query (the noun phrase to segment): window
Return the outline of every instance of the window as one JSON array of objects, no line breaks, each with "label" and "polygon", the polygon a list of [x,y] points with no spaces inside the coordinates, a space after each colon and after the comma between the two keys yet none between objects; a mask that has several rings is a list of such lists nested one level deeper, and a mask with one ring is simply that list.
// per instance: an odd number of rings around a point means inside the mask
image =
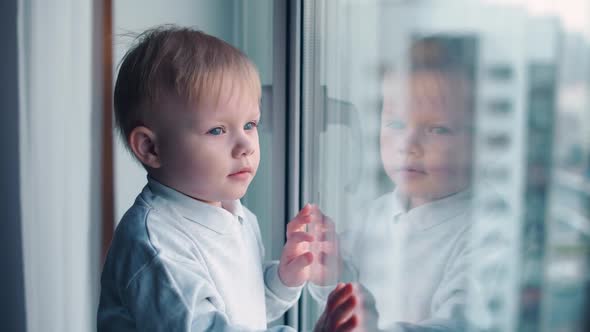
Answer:
[{"label": "window", "polygon": [[505,116],[511,113],[513,109],[513,107],[512,102],[508,99],[500,98],[496,98],[491,100],[488,102],[488,107],[489,111],[492,115],[500,117],[501,116]]},{"label": "window", "polygon": [[490,80],[497,81],[508,81],[512,79],[513,75],[513,71],[511,67],[508,65],[499,64],[495,65],[492,65],[488,67],[487,73]]},{"label": "window", "polygon": [[[572,30],[573,16],[563,10],[543,8],[532,2],[491,0],[481,1],[387,1],[373,2],[351,1],[303,1],[303,135],[306,164],[302,174],[304,200],[317,202],[326,215],[330,215],[345,242],[353,238],[348,257],[356,272],[350,279],[364,284],[376,301],[379,328],[390,328],[402,321],[417,323],[426,318],[407,308],[424,299],[424,292],[415,290],[416,285],[428,284],[433,262],[445,249],[428,250],[427,240],[418,248],[419,239],[436,240],[436,231],[415,236],[413,226],[399,225],[424,222],[412,220],[412,208],[443,218],[445,202],[442,193],[471,193],[468,242],[482,251],[468,259],[464,278],[482,286],[477,292],[467,288],[466,311],[473,324],[490,331],[584,330],[589,290],[586,280],[590,222],[586,187],[589,165],[590,147],[581,127],[589,126],[588,108],[590,80],[583,74],[589,71],[590,39],[587,22]],[[449,167],[460,171],[447,175],[444,188],[419,181],[422,172],[429,167],[427,159],[418,162],[420,155],[430,153],[444,147]],[[429,111],[453,121],[455,128],[476,128],[465,142],[439,129],[430,132],[448,135],[419,135],[427,127]],[[312,288],[303,301],[304,329],[311,329],[323,305]],[[356,115],[338,123],[330,123],[325,97],[351,105]],[[410,209],[406,216],[390,203],[396,193]],[[344,185],[351,176],[358,182],[354,190],[346,190]],[[431,193],[436,199],[421,201],[420,193]],[[458,174],[471,174],[471,181],[463,182]],[[416,274],[416,263],[429,274]],[[577,1],[573,8],[585,8],[585,1]],[[417,258],[419,250],[429,253]],[[361,141],[361,155],[355,144]],[[571,245],[565,239],[575,239]]]}]

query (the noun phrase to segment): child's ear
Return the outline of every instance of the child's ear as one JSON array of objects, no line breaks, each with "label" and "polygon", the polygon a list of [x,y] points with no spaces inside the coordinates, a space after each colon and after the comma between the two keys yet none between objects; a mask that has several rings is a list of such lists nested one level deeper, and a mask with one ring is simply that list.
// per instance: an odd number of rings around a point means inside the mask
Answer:
[{"label": "child's ear", "polygon": [[150,129],[143,126],[138,126],[132,130],[129,136],[129,144],[134,154],[139,160],[143,164],[153,169],[160,168],[161,164],[159,156],[159,150],[157,146],[157,135]]}]

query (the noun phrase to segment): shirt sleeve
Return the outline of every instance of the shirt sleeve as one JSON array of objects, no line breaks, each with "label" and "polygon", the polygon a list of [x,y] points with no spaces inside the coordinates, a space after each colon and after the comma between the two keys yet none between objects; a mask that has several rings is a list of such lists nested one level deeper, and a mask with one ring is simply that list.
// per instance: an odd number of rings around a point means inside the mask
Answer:
[{"label": "shirt sleeve", "polygon": [[247,215],[246,220],[249,222],[258,247],[262,266],[265,290],[266,318],[267,322],[271,322],[279,318],[297,302],[300,296],[303,285],[299,287],[289,287],[283,284],[278,275],[278,269],[279,261],[266,261],[265,250],[262,240],[259,225],[256,216],[245,208]]},{"label": "shirt sleeve", "polygon": [[279,318],[290,308],[297,302],[300,296],[303,285],[298,287],[289,287],[283,284],[278,275],[278,261],[271,261],[264,264],[264,272],[266,309],[267,321],[270,322]]},{"label": "shirt sleeve", "polygon": [[[122,296],[125,306],[129,311],[135,322],[135,330],[140,331],[217,331],[224,332],[247,331],[247,329],[232,325],[224,311],[223,304],[215,301],[218,297],[215,289],[206,276],[206,271],[197,269],[193,266],[189,267],[187,263],[177,262],[172,262],[158,255],[141,271],[131,280],[122,292]],[[284,326],[277,326],[267,331],[294,331],[291,327]],[[104,331],[109,331],[109,326],[105,326]]]}]

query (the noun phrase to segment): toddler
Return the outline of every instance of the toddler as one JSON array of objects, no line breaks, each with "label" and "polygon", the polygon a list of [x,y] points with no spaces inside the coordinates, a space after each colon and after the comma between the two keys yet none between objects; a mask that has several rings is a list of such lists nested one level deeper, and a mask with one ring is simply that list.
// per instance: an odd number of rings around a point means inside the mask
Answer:
[{"label": "toddler", "polygon": [[[186,28],[164,26],[145,32],[123,58],[115,86],[114,99],[116,122],[128,148],[147,171],[147,184],[118,225],[102,272],[100,302],[98,312],[98,331],[224,331],[265,330],[268,322],[278,318],[297,301],[302,287],[309,277],[309,267],[314,258],[308,246],[313,237],[303,229],[311,219],[308,205],[287,225],[287,239],[280,262],[263,263],[264,251],[256,216],[239,203],[257,171],[260,155],[257,127],[260,117],[260,80],[254,65],[238,50],[225,42],[201,32]],[[348,331],[355,327],[358,318],[351,312],[357,302],[351,285],[340,284],[332,294],[322,318],[316,326],[316,331]],[[272,330],[289,330],[283,326]]]}]

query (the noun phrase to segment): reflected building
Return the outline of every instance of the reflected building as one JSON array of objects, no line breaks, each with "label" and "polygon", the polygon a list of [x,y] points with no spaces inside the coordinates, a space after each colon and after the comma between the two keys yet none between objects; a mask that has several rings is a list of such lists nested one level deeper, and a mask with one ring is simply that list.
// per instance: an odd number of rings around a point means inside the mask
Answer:
[{"label": "reflected building", "polygon": [[586,331],[590,325],[587,309],[590,297],[588,275],[588,257],[590,238],[590,182],[585,171],[589,162],[583,157],[588,155],[589,139],[590,134],[588,116],[590,81],[590,44],[587,36],[576,32],[564,34],[560,51],[561,57],[559,72],[558,118],[556,116],[554,166],[550,196],[550,220],[548,232],[545,275],[546,280],[544,292],[544,331]]},{"label": "reflected building", "polygon": [[467,66],[474,65],[475,116],[474,167],[473,188],[477,203],[474,208],[474,241],[476,245],[486,247],[495,259],[483,259],[473,262],[472,275],[484,288],[472,295],[471,304],[482,303],[468,307],[468,314],[472,319],[483,321],[492,331],[539,331],[542,326],[542,303],[544,267],[553,145],[553,128],[556,117],[558,78],[561,48],[564,32],[557,18],[531,16],[524,8],[479,3],[475,1],[382,1],[379,26],[379,42],[381,61],[402,69],[410,66],[404,52],[412,41],[419,37],[434,36],[457,43]]}]

